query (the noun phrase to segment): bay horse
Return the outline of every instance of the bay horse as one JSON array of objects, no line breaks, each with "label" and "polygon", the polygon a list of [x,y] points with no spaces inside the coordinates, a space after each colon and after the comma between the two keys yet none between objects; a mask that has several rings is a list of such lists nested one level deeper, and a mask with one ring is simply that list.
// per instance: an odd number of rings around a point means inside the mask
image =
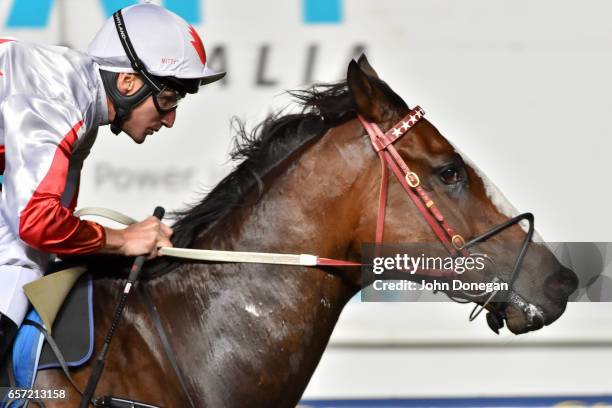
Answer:
[{"label": "bay horse", "polygon": [[[379,77],[364,57],[348,66],[347,80],[338,84],[320,85],[294,94],[304,107],[302,113],[272,116],[249,136],[243,128],[233,157],[244,160],[198,204],[177,216],[172,243],[177,247],[287,253],[310,253],[331,258],[360,261],[362,243],[375,241],[381,164],[357,115],[387,130],[410,110],[406,103]],[[185,379],[189,395],[196,407],[294,407],[298,402],[325,349],[343,307],[362,287],[361,275],[352,268],[306,267],[252,264],[182,262],[159,259],[147,265],[145,282],[158,310]],[[509,219],[479,172],[425,119],[421,119],[394,146],[419,177],[421,185],[450,223],[466,237],[475,236]],[[112,394],[166,407],[187,407],[191,406],[167,358],[139,291],[132,295],[114,339],[96,395]],[[510,331],[521,334],[549,324],[561,316],[576,285],[576,275],[562,266],[544,245],[531,243],[512,289],[530,306],[542,311],[540,321],[529,320],[524,309],[508,302],[503,316]],[[383,242],[433,242],[431,229],[397,182],[389,183]],[[92,258],[87,262],[94,275],[97,356],[124,283],[113,272],[122,262]],[[481,245],[495,260],[495,268],[468,279],[489,282],[492,275],[507,279],[516,254],[504,246],[505,241],[520,240],[526,235],[518,224]],[[69,400],[47,401],[47,406],[77,406],[80,398],[58,370],[46,370],[38,374],[34,388],[67,388]],[[76,382],[84,388],[91,370],[92,363],[73,372]]]}]

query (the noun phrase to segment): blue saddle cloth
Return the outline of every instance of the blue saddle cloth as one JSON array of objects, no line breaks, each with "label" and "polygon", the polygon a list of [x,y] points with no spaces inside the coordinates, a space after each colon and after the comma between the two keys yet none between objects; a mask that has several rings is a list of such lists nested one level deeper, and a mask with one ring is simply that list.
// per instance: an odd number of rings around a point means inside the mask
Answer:
[{"label": "blue saddle cloth", "polygon": [[[84,274],[77,282],[64,303],[55,321],[53,331],[53,337],[62,353],[68,367],[77,367],[87,362],[93,353],[94,341],[93,300],[93,286],[90,274]],[[19,330],[14,343],[12,359],[14,377],[18,388],[32,388],[38,370],[61,367],[55,355],[45,340],[43,333],[32,324],[28,324],[28,320],[39,324],[44,327],[42,320],[36,310],[31,308]],[[0,408],[19,408],[24,406],[25,401],[15,401],[8,404],[6,396],[0,403]]]},{"label": "blue saddle cloth", "polygon": [[[13,346],[13,371],[18,388],[29,388],[33,386],[36,371],[38,370],[38,364],[44,341],[44,336],[34,325],[25,324],[20,327]],[[26,316],[26,319],[44,325],[39,315],[33,308]]]}]

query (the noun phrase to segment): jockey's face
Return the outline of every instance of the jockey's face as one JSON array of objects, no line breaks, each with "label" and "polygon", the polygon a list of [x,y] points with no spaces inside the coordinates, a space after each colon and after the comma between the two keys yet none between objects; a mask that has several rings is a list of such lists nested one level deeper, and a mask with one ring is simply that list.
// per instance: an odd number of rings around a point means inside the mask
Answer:
[{"label": "jockey's face", "polygon": [[[122,130],[132,138],[137,143],[143,143],[147,136],[156,132],[163,126],[172,127],[176,118],[176,109],[166,113],[160,113],[155,106],[152,96],[148,96],[144,101],[133,109],[127,120],[123,123]],[[132,74],[120,74],[118,80],[118,87],[121,92],[131,96],[143,86],[143,82],[138,75]]]}]

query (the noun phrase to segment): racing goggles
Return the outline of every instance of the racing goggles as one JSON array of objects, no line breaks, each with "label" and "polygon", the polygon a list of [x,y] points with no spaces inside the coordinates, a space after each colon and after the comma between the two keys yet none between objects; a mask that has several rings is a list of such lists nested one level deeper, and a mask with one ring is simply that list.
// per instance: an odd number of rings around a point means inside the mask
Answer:
[{"label": "racing goggles", "polygon": [[163,115],[176,109],[180,101],[184,98],[186,94],[177,91],[169,87],[164,87],[157,93],[153,92],[153,101],[155,106],[159,113]]},{"label": "racing goggles", "polygon": [[119,10],[113,14],[113,18],[120,42],[129,60],[134,71],[141,75],[144,82],[153,90],[152,94],[154,103],[156,108],[161,115],[172,111],[176,109],[180,100],[184,98],[185,94],[177,91],[166,85],[147,70],[145,65],[139,58],[133,47],[128,34],[125,28],[121,10]]}]

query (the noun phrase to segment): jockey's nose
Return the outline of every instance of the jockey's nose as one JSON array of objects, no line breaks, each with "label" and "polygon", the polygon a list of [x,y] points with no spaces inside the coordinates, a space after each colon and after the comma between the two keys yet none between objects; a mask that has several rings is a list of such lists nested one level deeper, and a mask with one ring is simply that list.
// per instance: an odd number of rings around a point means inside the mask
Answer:
[{"label": "jockey's nose", "polygon": [[176,117],[176,109],[162,115],[161,122],[165,127],[170,128],[172,127],[175,121]]}]

